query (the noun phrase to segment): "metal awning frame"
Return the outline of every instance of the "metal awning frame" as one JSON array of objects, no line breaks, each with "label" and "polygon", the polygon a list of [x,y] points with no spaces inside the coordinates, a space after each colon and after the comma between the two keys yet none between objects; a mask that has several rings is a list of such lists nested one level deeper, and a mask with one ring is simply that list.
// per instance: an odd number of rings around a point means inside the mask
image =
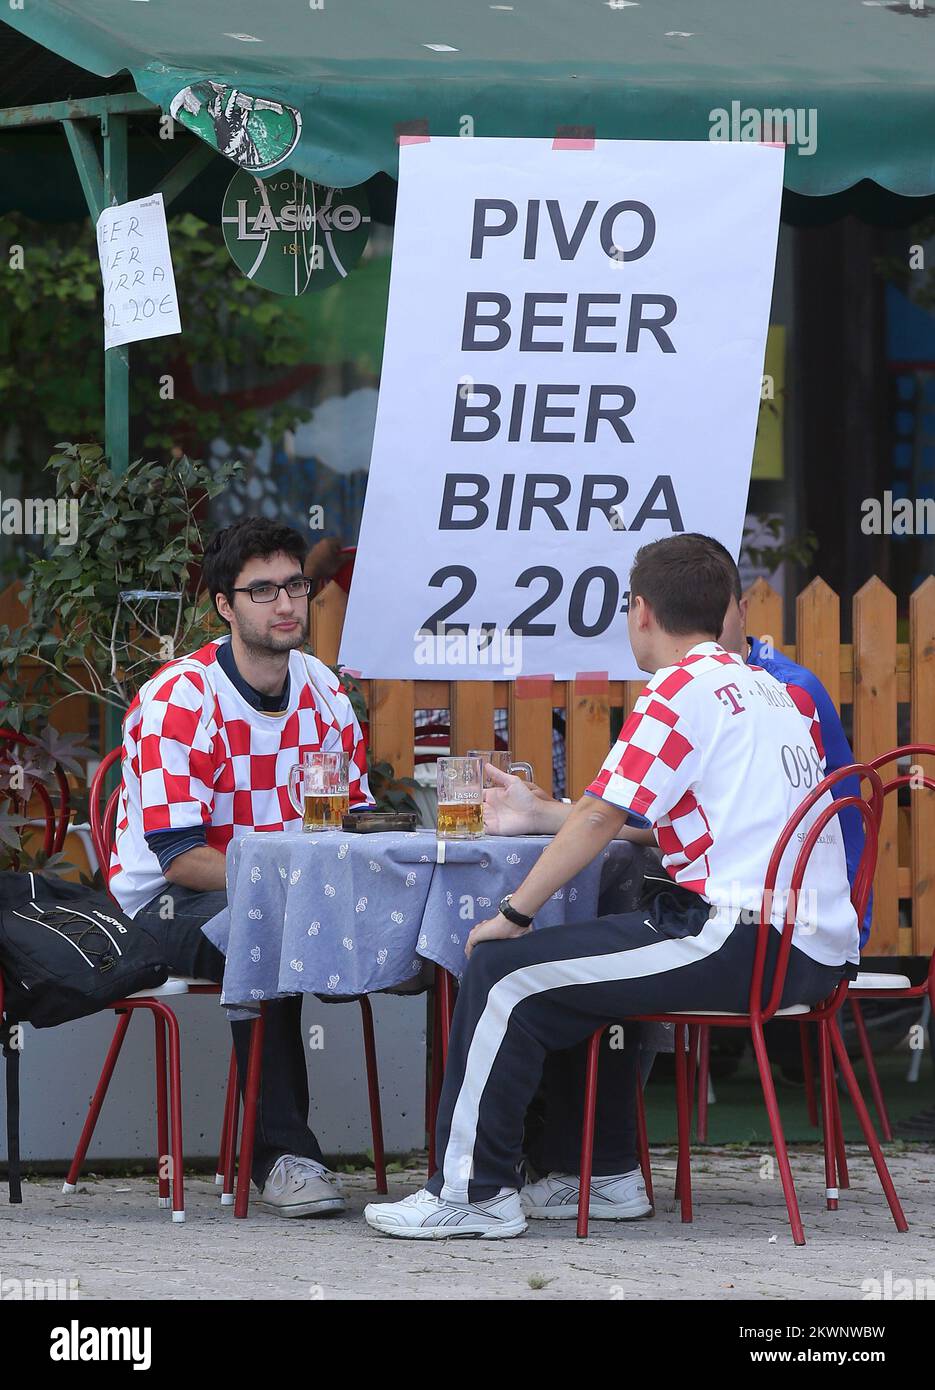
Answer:
[{"label": "metal awning frame", "polygon": [[[104,208],[125,202],[129,197],[128,122],[133,115],[162,119],[163,111],[142,95],[134,92],[0,109],[0,131],[59,123],[66,137],[92,220],[95,225]],[[105,352],[104,449],[114,471],[125,472],[129,463],[129,361],[127,345],[112,347]],[[217,155],[206,142],[196,142],[150,193],[161,193],[167,209]],[[96,136],[96,127],[100,129],[100,153]]]}]

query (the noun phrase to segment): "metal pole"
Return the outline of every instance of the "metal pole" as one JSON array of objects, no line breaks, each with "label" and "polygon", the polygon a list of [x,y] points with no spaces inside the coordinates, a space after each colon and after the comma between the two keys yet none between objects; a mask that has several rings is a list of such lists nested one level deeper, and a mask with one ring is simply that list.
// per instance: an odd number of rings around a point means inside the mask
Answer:
[{"label": "metal pole", "polygon": [[[129,362],[128,347],[121,344],[105,351],[105,451],[112,467],[116,473],[126,472],[129,461]],[[101,117],[103,147],[104,208],[128,201],[127,115],[105,112]]]}]

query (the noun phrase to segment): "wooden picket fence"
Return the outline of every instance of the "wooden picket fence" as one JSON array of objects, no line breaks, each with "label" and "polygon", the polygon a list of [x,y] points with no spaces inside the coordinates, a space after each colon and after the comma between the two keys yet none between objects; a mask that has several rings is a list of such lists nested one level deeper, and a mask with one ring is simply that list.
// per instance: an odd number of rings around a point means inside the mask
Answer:
[{"label": "wooden picket fence", "polygon": [[[853,705],[854,756],[866,760],[896,746],[898,705],[909,705],[911,741],[935,743],[935,577],[928,577],[910,599],[909,643],[897,643],[896,596],[875,576],[864,585],[853,601],[853,642],[841,643],[840,599],[821,578],[812,581],[795,601],[795,644],[775,640],[784,632],[782,599],[763,579],[749,590],[748,631],[774,640],[774,645],[819,676],[837,706]],[[508,710],[509,745],[515,756],[531,763],[541,784],[549,785],[552,765],[552,709],[564,709],[566,722],[567,792],[573,798],[581,794],[610,749],[611,709],[631,710],[642,682],[609,681],[605,685],[588,678],[577,681],[364,680],[370,715],[370,744],[375,757],[391,762],[398,776],[412,776],[414,709],[450,709],[452,752],[493,746],[494,709]],[[873,955],[930,955],[935,947],[935,796],[922,791],[911,795],[909,807],[897,807],[893,797],[887,798],[876,879],[872,941]],[[312,602],[312,644],[317,655],[328,664],[336,662],[347,596],[332,582]],[[911,909],[911,927],[900,926],[900,902]]]},{"label": "wooden picket fence", "polygon": [[[413,776],[415,709],[450,709],[451,746],[454,753],[493,745],[494,709],[508,710],[510,747],[516,756],[532,763],[539,781],[548,786],[552,768],[552,709],[566,712],[567,795],[578,797],[606,756],[610,744],[611,710],[632,708],[642,683],[581,681],[452,681],[375,680],[362,682],[368,702],[373,756],[392,764],[398,776]],[[898,707],[908,706],[910,740],[935,743],[935,577],[929,577],[910,598],[908,643],[897,642],[896,596],[875,576],[862,587],[853,600],[852,643],[842,643],[840,598],[820,579],[813,580],[795,601],[795,643],[774,645],[816,673],[838,707],[853,705],[854,753],[860,760],[874,757],[898,744]],[[905,808],[887,799],[876,879],[872,948],[873,955],[930,955],[935,947],[935,797],[919,791]],[[312,602],[312,645],[318,657],[329,664],[336,662],[347,596],[332,582]],[[749,590],[749,632],[776,638],[784,632],[782,599],[761,579]],[[82,697],[71,697],[56,710],[55,722],[60,729],[88,735],[90,710]],[[0,624],[17,625],[24,619],[15,584],[0,595]],[[900,925],[900,904],[911,909],[911,927]]]}]

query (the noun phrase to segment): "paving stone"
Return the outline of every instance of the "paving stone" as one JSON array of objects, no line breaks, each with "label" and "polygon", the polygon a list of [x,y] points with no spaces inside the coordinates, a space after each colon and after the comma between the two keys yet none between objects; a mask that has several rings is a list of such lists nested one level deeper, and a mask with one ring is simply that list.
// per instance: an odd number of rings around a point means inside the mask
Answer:
[{"label": "paving stone", "polygon": [[[907,1234],[897,1233],[868,1155],[849,1150],[850,1184],[836,1213],[825,1211],[823,1159],[813,1147],[791,1152],[808,1245],[797,1249],[792,1243],[779,1181],[760,1178],[762,1151],[708,1150],[693,1169],[694,1223],[683,1224],[673,1197],[674,1164],[671,1149],[652,1156],[658,1208],[654,1219],[630,1223],[594,1222],[589,1240],[577,1241],[573,1222],[532,1222],[526,1236],[506,1242],[456,1241],[411,1243],[378,1236],[361,1220],[362,1207],[374,1198],[371,1175],[345,1175],[349,1212],[339,1217],[287,1221],[255,1208],[247,1221],[236,1221],[232,1208],[221,1208],[215,1183],[201,1176],[186,1179],[187,1221],[177,1225],[157,1204],[153,1179],[83,1179],[76,1194],[64,1196],[59,1179],[45,1178],[25,1184],[23,1206],[0,1205],[2,1280],[55,1280],[61,1292],[87,1300],[140,1299],[541,1300],[728,1299],[783,1300],[863,1300],[877,1279],[931,1280],[935,1298],[935,1147],[917,1146],[888,1155],[890,1170],[911,1227]],[[422,1184],[425,1173],[412,1170],[391,1179],[390,1198],[402,1197]]]}]

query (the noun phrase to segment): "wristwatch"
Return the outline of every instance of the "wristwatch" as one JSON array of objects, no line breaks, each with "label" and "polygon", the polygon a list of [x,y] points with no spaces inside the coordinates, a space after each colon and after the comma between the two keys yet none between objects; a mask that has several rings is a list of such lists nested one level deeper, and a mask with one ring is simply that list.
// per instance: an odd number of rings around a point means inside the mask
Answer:
[{"label": "wristwatch", "polygon": [[499,913],[512,923],[526,929],[532,925],[533,918],[522,913],[511,905],[511,894],[506,894],[500,902],[498,907]]}]

